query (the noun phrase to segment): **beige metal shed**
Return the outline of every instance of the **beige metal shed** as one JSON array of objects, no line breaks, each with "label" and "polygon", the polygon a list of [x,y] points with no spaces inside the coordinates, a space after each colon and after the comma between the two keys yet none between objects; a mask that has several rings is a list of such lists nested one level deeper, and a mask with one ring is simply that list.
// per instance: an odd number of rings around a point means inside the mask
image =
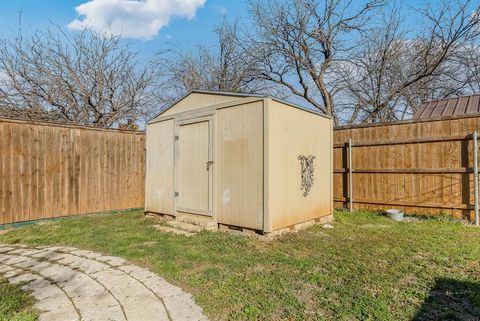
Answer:
[{"label": "beige metal shed", "polygon": [[327,221],[331,219],[333,210],[332,177],[332,120],[324,115],[269,96],[201,91],[192,91],[148,123],[146,133],[146,191],[145,212],[209,221],[236,228],[243,228],[267,233],[313,220]]}]

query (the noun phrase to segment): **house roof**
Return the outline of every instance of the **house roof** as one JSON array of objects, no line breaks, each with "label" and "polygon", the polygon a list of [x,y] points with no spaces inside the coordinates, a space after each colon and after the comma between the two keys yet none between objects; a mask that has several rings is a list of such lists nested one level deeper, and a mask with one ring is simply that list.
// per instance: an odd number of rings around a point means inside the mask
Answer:
[{"label": "house roof", "polygon": [[224,92],[220,91],[198,90],[192,90],[190,91],[163,110],[158,114],[152,118],[149,122],[154,120],[168,110],[190,95],[195,93],[199,94],[210,95],[216,95],[237,97],[242,98],[255,97],[263,99],[271,99],[289,106],[319,115],[329,119],[331,119],[331,116],[325,114],[317,110],[312,109],[293,103],[274,97],[269,95],[252,93],[244,93]]},{"label": "house roof", "polygon": [[480,113],[480,93],[475,95],[441,99],[424,102],[417,111],[413,114],[413,119],[423,119],[430,118],[454,116],[458,116],[472,114],[476,114]]}]

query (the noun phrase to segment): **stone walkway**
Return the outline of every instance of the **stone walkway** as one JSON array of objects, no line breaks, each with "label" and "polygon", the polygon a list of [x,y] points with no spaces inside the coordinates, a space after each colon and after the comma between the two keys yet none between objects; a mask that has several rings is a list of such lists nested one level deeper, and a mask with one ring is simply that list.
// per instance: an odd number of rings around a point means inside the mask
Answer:
[{"label": "stone walkway", "polygon": [[23,289],[30,291],[37,300],[36,306],[41,312],[39,320],[57,321],[83,320],[136,320],[140,321],[159,320],[207,320],[200,307],[196,305],[191,295],[170,284],[150,271],[131,264],[121,258],[103,255],[93,252],[67,247],[33,247],[0,245],[0,273],[12,283],[27,282]]}]

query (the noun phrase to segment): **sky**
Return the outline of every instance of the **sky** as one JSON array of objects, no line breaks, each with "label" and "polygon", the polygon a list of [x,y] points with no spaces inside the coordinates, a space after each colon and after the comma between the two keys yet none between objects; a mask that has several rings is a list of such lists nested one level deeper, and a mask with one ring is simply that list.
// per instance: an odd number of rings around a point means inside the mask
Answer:
[{"label": "sky", "polygon": [[[216,37],[213,31],[214,27],[221,22],[224,14],[230,19],[240,17],[248,25],[248,0],[0,0],[0,38],[13,37],[18,34],[20,15],[23,34],[44,29],[51,23],[72,31],[87,27],[97,30],[109,30],[113,33],[121,33],[123,38],[141,55],[148,57],[163,48],[188,49],[200,44],[208,46],[216,44]],[[417,0],[397,0],[407,6],[418,5]],[[354,4],[362,1],[355,0]]]},{"label": "sky", "polygon": [[[149,59],[159,50],[173,47],[180,50],[190,49],[198,45],[215,46],[217,38],[213,31],[214,27],[221,22],[224,15],[231,19],[239,17],[248,25],[248,0],[0,0],[0,38],[14,37],[18,32],[20,24],[23,35],[39,30],[43,30],[51,24],[55,24],[73,32],[86,27],[96,30],[109,31],[116,34],[121,34],[123,39],[139,54],[139,58]],[[418,4],[415,0],[398,0],[403,4],[407,6]]]},{"label": "sky", "polygon": [[73,32],[86,26],[95,30],[108,30],[115,34],[120,33],[124,39],[142,56],[148,58],[160,49],[173,46],[179,49],[188,49],[200,44],[208,46],[215,44],[216,37],[213,31],[215,25],[222,21],[223,14],[228,17],[247,16],[247,1],[239,0],[146,0],[141,1],[121,0],[0,0],[0,38],[13,37],[18,34],[20,24],[23,33],[29,33],[47,28],[50,24],[55,24]]}]

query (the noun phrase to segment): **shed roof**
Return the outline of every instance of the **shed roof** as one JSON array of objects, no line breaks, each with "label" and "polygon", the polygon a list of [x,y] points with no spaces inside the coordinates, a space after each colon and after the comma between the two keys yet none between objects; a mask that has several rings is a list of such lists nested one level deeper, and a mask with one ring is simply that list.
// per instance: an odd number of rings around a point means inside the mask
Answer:
[{"label": "shed roof", "polygon": [[480,93],[475,95],[441,99],[424,102],[418,110],[413,114],[413,119],[421,119],[441,117],[468,115],[469,114],[476,114],[480,113]]},{"label": "shed roof", "polygon": [[160,113],[151,119],[152,121],[177,104],[192,94],[214,95],[223,96],[228,96],[242,98],[246,98],[255,97],[263,99],[271,99],[292,107],[298,108],[298,109],[320,115],[326,118],[331,119],[331,117],[317,110],[312,109],[293,103],[274,97],[269,95],[253,93],[243,93],[223,92],[219,91],[197,90],[191,90],[186,94],[173,103],[169,106],[161,111]]},{"label": "shed roof", "polygon": [[190,94],[191,93],[197,93],[215,95],[231,96],[244,97],[253,97],[266,98],[269,96],[264,94],[250,93],[245,93],[225,92],[221,91],[201,90],[191,90],[186,96]]}]

